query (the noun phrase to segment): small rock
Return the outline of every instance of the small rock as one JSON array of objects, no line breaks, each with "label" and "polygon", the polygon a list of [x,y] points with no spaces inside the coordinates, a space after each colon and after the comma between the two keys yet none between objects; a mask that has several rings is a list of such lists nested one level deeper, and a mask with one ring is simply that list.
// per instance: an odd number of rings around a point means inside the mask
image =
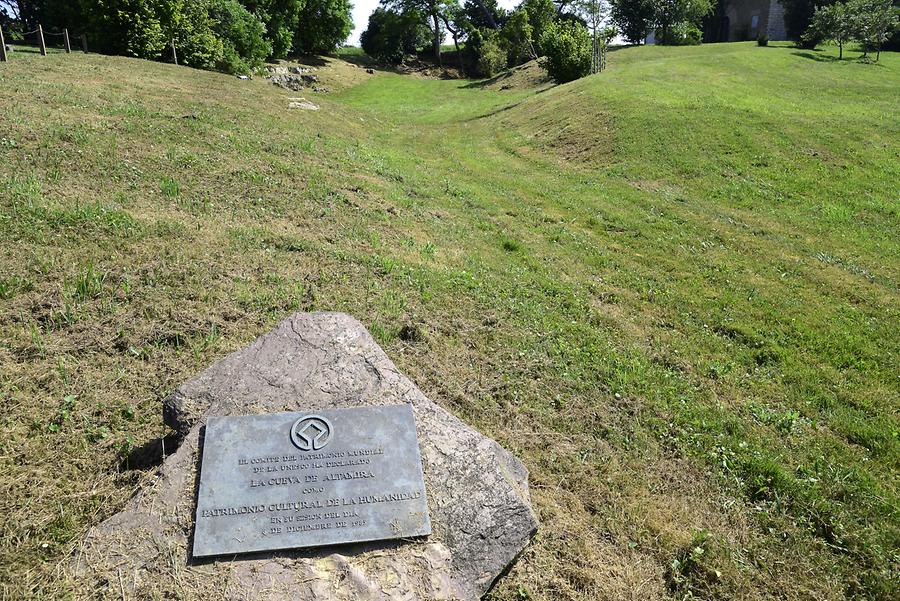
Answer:
[{"label": "small rock", "polygon": [[366,73],[370,74],[374,74],[375,73],[374,69],[370,68],[367,68],[366,71]]},{"label": "small rock", "polygon": [[319,110],[319,106],[309,101],[304,98],[300,97],[301,98],[289,98],[289,109],[314,110]]},{"label": "small rock", "polygon": [[250,80],[250,77],[246,75],[238,75],[237,78],[241,80]]}]

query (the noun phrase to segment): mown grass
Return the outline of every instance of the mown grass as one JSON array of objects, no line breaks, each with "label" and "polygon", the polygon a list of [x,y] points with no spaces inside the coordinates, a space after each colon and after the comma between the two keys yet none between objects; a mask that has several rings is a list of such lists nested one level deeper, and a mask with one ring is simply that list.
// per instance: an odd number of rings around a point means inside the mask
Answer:
[{"label": "mown grass", "polygon": [[296,310],[345,310],[357,316],[431,398],[504,444],[527,463],[542,528],[532,545],[492,594],[495,599],[617,598],[896,598],[900,564],[898,370],[898,89],[900,60],[886,53],[879,65],[813,60],[792,48],[731,44],[696,48],[638,48],[612,52],[607,73],[564,86],[510,87],[382,74],[370,78],[336,65],[338,95],[319,95],[320,112],[287,111],[287,92],[258,83],[127,59],[68,55],[10,62],[0,72],[0,137],[9,160],[0,165],[0,308],[3,416],[0,577],[6,596],[89,595],[55,570],[87,527],[118,509],[149,470],[152,443],[163,436],[160,401],[177,383]]}]

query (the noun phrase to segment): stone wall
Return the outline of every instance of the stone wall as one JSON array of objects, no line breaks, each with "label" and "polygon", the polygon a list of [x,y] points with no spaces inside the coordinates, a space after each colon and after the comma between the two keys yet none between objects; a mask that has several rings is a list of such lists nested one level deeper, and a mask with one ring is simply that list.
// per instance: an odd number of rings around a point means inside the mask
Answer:
[{"label": "stone wall", "polygon": [[783,41],[788,39],[787,36],[784,15],[784,8],[780,0],[770,0],[769,14],[766,33],[769,40],[774,41]]}]

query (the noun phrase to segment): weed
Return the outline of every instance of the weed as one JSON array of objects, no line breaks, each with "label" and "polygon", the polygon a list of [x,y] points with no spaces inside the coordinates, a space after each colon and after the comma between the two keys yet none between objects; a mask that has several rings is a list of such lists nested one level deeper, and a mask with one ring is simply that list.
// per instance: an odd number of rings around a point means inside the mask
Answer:
[{"label": "weed", "polygon": [[98,297],[102,294],[107,274],[97,269],[91,262],[84,268],[71,280],[67,284],[71,297],[78,301],[84,301]]},{"label": "weed", "polygon": [[162,178],[160,185],[160,189],[163,196],[170,198],[177,198],[180,194],[180,186],[178,182],[171,178]]}]

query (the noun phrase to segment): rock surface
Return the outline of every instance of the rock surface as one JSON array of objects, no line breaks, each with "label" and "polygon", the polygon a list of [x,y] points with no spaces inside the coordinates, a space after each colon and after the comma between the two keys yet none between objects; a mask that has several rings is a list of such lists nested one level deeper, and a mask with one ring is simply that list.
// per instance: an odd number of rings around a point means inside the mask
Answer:
[{"label": "rock surface", "polygon": [[319,110],[319,106],[301,97],[297,97],[295,98],[289,98],[289,109],[314,110]]},{"label": "rock surface", "polygon": [[[246,348],[225,357],[177,389],[164,403],[164,420],[183,438],[179,449],[165,460],[154,480],[140,490],[122,511],[88,532],[73,563],[76,578],[100,593],[144,598],[303,599],[388,599],[478,599],[525,547],[538,525],[530,506],[526,468],[509,453],[432,402],[398,370],[359,322],[341,313],[294,314]],[[236,557],[232,560],[192,561],[189,552],[195,503],[200,429],[209,416],[394,404],[407,402],[413,406],[423,462],[433,534],[425,540],[370,543]]]}]

